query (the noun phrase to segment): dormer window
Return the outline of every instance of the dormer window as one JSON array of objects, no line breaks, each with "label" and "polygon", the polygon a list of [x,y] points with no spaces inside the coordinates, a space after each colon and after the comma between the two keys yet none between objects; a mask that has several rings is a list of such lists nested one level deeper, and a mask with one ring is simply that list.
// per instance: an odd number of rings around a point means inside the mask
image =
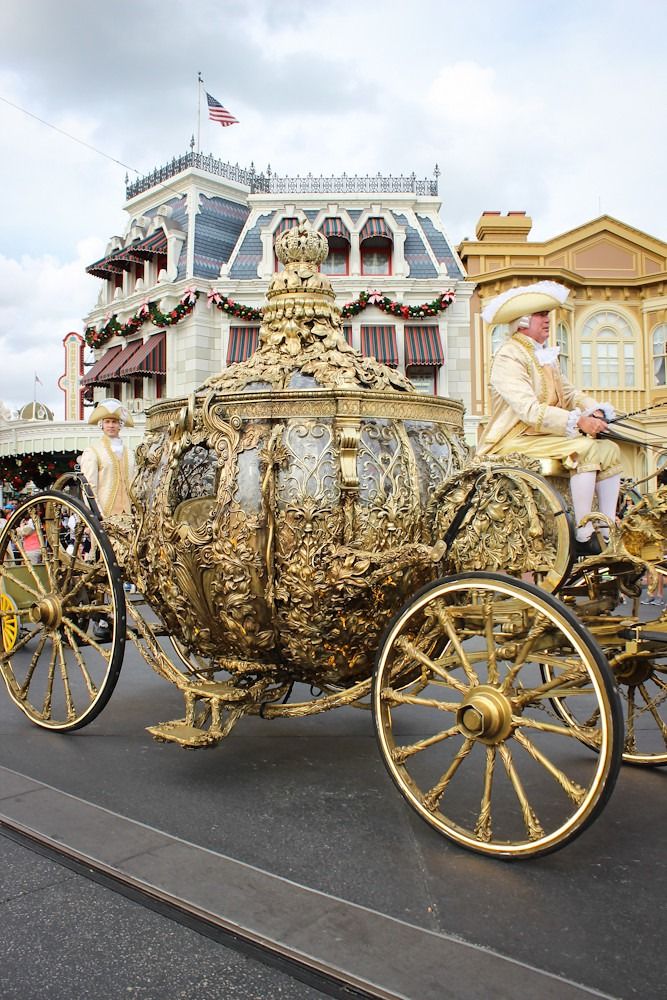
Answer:
[{"label": "dormer window", "polygon": [[319,232],[327,238],[329,249],[328,257],[322,264],[320,269],[322,273],[329,275],[347,275],[349,271],[350,234],[340,218],[332,217],[324,220]]},{"label": "dormer window", "polygon": [[384,219],[377,217],[372,217],[367,220],[359,235],[361,263],[361,275],[392,275],[392,251],[393,245],[390,231],[387,227]]}]

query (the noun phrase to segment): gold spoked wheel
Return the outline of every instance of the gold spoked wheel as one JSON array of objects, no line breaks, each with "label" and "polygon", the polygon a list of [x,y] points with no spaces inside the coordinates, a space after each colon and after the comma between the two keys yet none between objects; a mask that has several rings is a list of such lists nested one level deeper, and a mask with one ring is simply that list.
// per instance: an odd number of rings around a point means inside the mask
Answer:
[{"label": "gold spoked wheel", "polygon": [[[111,546],[91,510],[77,498],[54,490],[35,495],[12,512],[0,538],[0,591],[12,598],[13,610],[2,610],[3,636],[7,625],[18,619],[19,627],[12,646],[4,642],[0,658],[0,670],[11,698],[35,725],[62,732],[80,728],[94,719],[106,704],[116,683],[122,662],[126,632],[125,609],[122,581]],[[102,622],[108,623],[102,635]]]},{"label": "gold spoked wheel", "polygon": [[3,593],[0,593],[1,632],[2,644],[2,651],[11,652],[16,642],[19,631],[19,620],[16,605],[12,598]]},{"label": "gold spoked wheel", "polygon": [[[643,766],[667,766],[667,663],[656,658],[657,654],[649,650],[639,650],[635,652],[621,651],[609,654],[609,663],[618,687],[624,723],[624,734],[622,758],[624,763]],[[569,725],[590,721],[577,719],[577,706],[569,697],[553,699],[553,705],[559,716]],[[545,679],[549,679],[550,671],[545,667],[544,672]],[[592,749],[597,750],[597,746],[591,743]]]},{"label": "gold spoked wheel", "polygon": [[[373,710],[378,742],[391,777],[412,807],[431,825],[456,843],[481,853],[509,859],[541,855],[564,846],[586,828],[602,810],[614,786],[621,758],[622,724],[617,691],[602,652],[572,614],[553,597],[529,583],[490,573],[466,573],[441,580],[422,589],[391,623],[379,648],[373,686]],[[588,723],[564,724],[549,700],[556,691],[578,705]],[[547,682],[541,672],[547,662],[552,675]],[[591,754],[586,744],[594,743],[599,753]]]}]

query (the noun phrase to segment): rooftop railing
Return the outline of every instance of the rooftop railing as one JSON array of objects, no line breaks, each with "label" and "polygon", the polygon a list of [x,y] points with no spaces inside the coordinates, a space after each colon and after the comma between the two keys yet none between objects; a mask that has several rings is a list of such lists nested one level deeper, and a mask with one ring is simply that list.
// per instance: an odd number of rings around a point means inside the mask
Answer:
[{"label": "rooftop railing", "polygon": [[272,172],[269,166],[265,172],[257,172],[253,164],[248,168],[243,168],[218,159],[213,156],[192,151],[181,156],[173,158],[169,163],[130,183],[126,177],[126,195],[127,199],[164,184],[187,169],[195,168],[240,184],[248,188],[250,193],[289,194],[408,193],[420,196],[437,196],[440,171],[436,164],[433,179],[418,179],[415,174],[393,176],[380,174],[363,176],[343,174],[338,176],[315,176],[311,174],[296,177],[280,176]]}]

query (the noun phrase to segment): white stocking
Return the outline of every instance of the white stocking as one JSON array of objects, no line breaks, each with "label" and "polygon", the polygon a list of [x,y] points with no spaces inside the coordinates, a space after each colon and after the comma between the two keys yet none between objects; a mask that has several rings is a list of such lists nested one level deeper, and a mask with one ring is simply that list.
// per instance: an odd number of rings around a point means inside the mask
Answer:
[{"label": "white stocking", "polygon": [[[583,517],[591,512],[596,482],[596,473],[591,471],[571,475],[570,486],[576,525],[580,523]],[[578,541],[586,541],[590,538],[593,531],[593,523],[587,523],[583,528],[577,527],[576,536]]]},{"label": "white stocking", "polygon": [[[598,504],[600,512],[608,517],[614,525],[615,522],[620,485],[620,474],[597,482],[597,488]],[[604,537],[608,538],[608,530],[605,526],[600,529]]]}]

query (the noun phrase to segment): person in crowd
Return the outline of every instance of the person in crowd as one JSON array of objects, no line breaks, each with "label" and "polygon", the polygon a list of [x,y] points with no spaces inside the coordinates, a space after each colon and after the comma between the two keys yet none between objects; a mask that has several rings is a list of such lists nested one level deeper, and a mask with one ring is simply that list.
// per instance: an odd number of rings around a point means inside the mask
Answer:
[{"label": "person in crowd", "polygon": [[[590,513],[596,491],[599,511],[615,522],[621,475],[620,449],[614,441],[601,439],[615,415],[612,406],[583,394],[567,381],[560,371],[557,347],[548,347],[550,312],[564,303],[569,293],[565,286],[550,280],[507,290],[489,301],[481,314],[488,324],[508,323],[510,335],[494,356],[490,378],[492,413],[477,449],[478,456],[505,456],[516,451],[534,458],[559,458],[569,472],[572,501],[575,515],[577,551],[579,555],[591,555],[600,551],[593,524],[581,522]],[[608,537],[608,528],[602,525],[599,530],[603,537]]]},{"label": "person in crowd", "polygon": [[17,533],[20,537],[22,546],[29,561],[34,565],[38,564],[42,561],[41,545],[39,536],[32,518],[27,517],[22,520]]}]

